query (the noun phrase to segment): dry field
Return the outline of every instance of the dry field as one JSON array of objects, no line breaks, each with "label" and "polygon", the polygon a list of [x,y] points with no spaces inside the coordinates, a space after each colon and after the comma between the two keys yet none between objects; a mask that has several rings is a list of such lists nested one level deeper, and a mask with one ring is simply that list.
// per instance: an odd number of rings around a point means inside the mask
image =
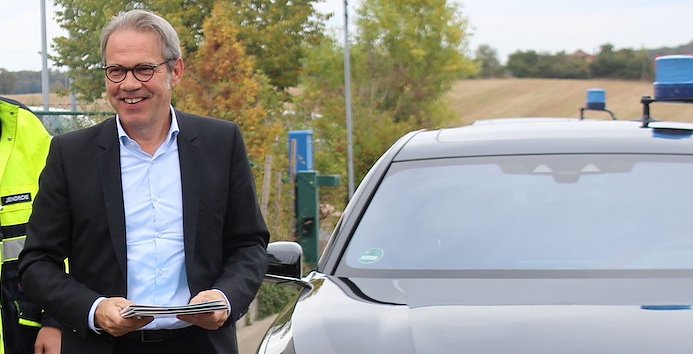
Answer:
[{"label": "dry field", "polygon": [[[6,97],[16,100],[28,106],[36,106],[43,107],[43,95],[39,93],[36,94],[7,95]],[[52,92],[49,96],[50,107],[66,109],[71,109],[70,97],[66,96],[61,96]],[[113,110],[106,100],[102,100],[102,101],[95,103],[84,105],[78,104],[77,110],[82,111],[104,111],[108,112]]]},{"label": "dry field", "polygon": [[[459,124],[463,125],[479,119],[523,117],[579,117],[579,109],[586,104],[587,89],[599,88],[606,90],[606,107],[619,119],[629,120],[642,118],[642,106],[640,102],[641,96],[653,96],[653,87],[651,82],[610,80],[567,80],[545,79],[487,79],[483,80],[463,80],[455,83],[445,99],[459,116]],[[693,122],[693,104],[658,103],[650,104],[650,114],[654,119]],[[585,111],[585,118],[596,119],[611,119],[607,112]]]},{"label": "dry field", "polygon": [[[651,82],[610,80],[568,80],[546,79],[479,79],[475,80],[462,80],[455,83],[445,99],[459,116],[459,121],[453,125],[463,125],[479,119],[523,117],[579,117],[579,108],[585,105],[587,89],[600,88],[606,90],[607,108],[613,112],[618,119],[639,119],[642,115],[641,96],[653,96],[653,87]],[[652,103],[650,115],[656,119],[693,122],[693,104]],[[8,96],[28,105],[35,106],[42,106],[42,94]],[[69,108],[69,98],[52,94],[50,100],[52,105],[63,108]],[[593,119],[611,119],[607,112],[585,111],[585,117]],[[104,101],[95,109],[91,107],[78,108],[82,110],[92,110],[111,111],[110,106]]]}]

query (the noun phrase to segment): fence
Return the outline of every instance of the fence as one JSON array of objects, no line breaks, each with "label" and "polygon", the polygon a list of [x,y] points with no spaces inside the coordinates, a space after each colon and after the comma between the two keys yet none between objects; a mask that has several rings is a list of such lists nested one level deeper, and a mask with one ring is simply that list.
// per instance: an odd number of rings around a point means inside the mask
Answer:
[{"label": "fence", "polygon": [[30,107],[35,114],[40,118],[44,125],[51,135],[57,135],[68,132],[92,126],[104,120],[109,117],[113,116],[113,112],[103,112],[95,111],[91,112],[87,111],[64,111],[60,110],[50,111],[40,111]]}]

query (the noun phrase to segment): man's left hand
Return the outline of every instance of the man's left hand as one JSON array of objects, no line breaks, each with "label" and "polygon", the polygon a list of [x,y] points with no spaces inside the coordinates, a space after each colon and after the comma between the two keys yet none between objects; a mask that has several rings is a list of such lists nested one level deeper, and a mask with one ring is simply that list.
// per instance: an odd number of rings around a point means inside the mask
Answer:
[{"label": "man's left hand", "polygon": [[[213,312],[198,314],[188,315],[180,315],[176,318],[208,330],[215,330],[221,327],[229,317],[231,311],[225,310],[218,310]],[[206,290],[199,293],[191,299],[190,304],[194,304],[220,300],[226,303],[226,301],[222,293],[217,290]]]},{"label": "man's left hand", "polygon": [[38,333],[34,346],[35,354],[61,354],[61,333],[60,329],[46,326],[41,328]]}]

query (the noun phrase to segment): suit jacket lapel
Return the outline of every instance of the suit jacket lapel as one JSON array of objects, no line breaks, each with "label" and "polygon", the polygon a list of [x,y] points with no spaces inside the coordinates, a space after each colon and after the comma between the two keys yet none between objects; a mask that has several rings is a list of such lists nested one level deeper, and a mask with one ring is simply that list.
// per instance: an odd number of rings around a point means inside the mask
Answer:
[{"label": "suit jacket lapel", "polygon": [[101,148],[98,166],[101,185],[105,204],[106,216],[111,238],[112,245],[116,256],[118,265],[122,273],[124,285],[126,281],[126,241],[125,222],[124,205],[122,193],[122,184],[120,168],[120,151],[115,122],[115,118],[112,118],[103,124],[99,144]]},{"label": "suit jacket lapel", "polygon": [[182,112],[176,110],[176,115],[179,127],[179,132],[177,140],[178,144],[181,175],[184,237],[185,257],[187,270],[190,272],[192,268],[195,246],[200,194],[200,152],[196,143],[197,134],[193,120],[198,118],[193,118]]}]

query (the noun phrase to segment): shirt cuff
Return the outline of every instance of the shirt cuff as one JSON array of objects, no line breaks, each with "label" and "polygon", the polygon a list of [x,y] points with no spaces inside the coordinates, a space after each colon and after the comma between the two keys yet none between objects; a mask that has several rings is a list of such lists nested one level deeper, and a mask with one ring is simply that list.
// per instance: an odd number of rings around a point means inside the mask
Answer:
[{"label": "shirt cuff", "polygon": [[95,300],[90,309],[88,316],[88,324],[90,329],[91,329],[98,334],[100,334],[101,330],[101,329],[96,327],[95,320],[95,312],[97,307],[100,303],[106,299],[105,297],[100,297]]},{"label": "shirt cuff", "polygon": [[227,314],[230,314],[231,310],[231,304],[229,300],[225,294],[224,293],[224,292],[218,289],[209,289],[218,292],[222,295],[226,302],[227,306]]}]

